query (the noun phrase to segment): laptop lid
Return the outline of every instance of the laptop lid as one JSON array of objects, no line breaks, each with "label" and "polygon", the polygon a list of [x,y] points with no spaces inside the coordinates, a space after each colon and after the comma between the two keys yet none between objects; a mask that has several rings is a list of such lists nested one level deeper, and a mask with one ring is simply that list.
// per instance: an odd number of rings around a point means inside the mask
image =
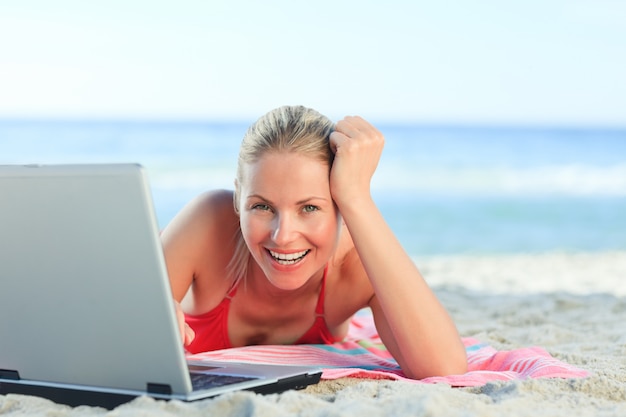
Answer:
[{"label": "laptop lid", "polygon": [[[221,386],[193,393],[189,371],[180,339],[150,191],[144,168],[134,164],[94,165],[0,166],[0,337],[0,392],[16,392],[43,396],[75,405],[84,403],[112,406],[146,393],[159,398],[197,399],[226,392],[229,388]],[[319,371],[305,367],[253,366],[230,364],[226,367],[213,363],[216,374],[253,375],[253,380],[236,383],[232,389],[252,389],[269,392],[304,386],[319,381]],[[119,397],[112,401],[105,395],[88,396],[88,392],[115,392]],[[195,366],[195,372],[208,372]]]},{"label": "laptop lid", "polygon": [[174,393],[186,393],[191,390],[184,354],[172,308],[172,301],[150,192],[142,167],[130,164],[109,165],[0,166],[0,318],[0,369],[17,371],[22,379],[146,391],[147,384],[169,384]]}]

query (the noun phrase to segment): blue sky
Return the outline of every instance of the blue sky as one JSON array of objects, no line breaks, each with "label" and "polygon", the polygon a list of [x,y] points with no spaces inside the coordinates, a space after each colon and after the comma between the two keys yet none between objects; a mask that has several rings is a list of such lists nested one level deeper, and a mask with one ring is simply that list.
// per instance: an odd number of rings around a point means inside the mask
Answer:
[{"label": "blue sky", "polygon": [[335,118],[354,113],[379,121],[447,123],[626,126],[626,2],[618,0],[437,1],[289,0],[73,1],[16,0],[0,2],[0,118],[35,118],[251,119],[281,104],[305,104]]}]

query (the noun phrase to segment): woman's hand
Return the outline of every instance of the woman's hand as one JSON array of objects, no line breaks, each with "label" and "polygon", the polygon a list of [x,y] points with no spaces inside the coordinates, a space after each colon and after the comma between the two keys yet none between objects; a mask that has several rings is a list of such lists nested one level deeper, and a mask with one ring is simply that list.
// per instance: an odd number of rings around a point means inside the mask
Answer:
[{"label": "woman's hand", "polygon": [[174,300],[177,320],[180,332],[181,340],[184,346],[188,346],[195,338],[195,333],[191,327],[186,323],[183,311],[180,303]]},{"label": "woman's hand", "polygon": [[330,145],[335,157],[330,175],[330,188],[332,197],[340,208],[347,204],[357,203],[363,199],[371,199],[370,188],[371,179],[377,167],[384,144],[384,136],[374,127],[360,116],[348,116],[336,123],[335,131],[330,134]]}]

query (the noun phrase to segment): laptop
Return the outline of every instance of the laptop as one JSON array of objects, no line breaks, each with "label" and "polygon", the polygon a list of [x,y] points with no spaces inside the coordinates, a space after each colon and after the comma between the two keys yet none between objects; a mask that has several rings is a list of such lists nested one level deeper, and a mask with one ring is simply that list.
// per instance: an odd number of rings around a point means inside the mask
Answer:
[{"label": "laptop", "polygon": [[144,168],[136,164],[88,164],[84,165],[20,165],[0,166],[0,394],[13,393],[40,396],[62,404],[102,406],[109,409],[143,395],[165,400],[195,401],[237,390],[251,390],[263,394],[303,388],[319,381],[322,370],[303,366],[208,362],[188,363],[180,338],[150,190]]}]

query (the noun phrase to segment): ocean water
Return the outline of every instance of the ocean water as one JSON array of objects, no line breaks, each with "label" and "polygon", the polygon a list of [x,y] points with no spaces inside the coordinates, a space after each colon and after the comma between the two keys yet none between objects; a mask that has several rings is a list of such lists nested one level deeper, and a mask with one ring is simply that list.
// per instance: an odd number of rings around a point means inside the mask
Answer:
[{"label": "ocean water", "polygon": [[[386,146],[372,185],[374,197],[390,225],[411,255],[533,253],[551,251],[585,251],[626,250],[626,130],[436,126],[379,124],[378,128],[386,135]],[[0,122],[0,164],[137,162],[147,167],[160,226],[164,227],[193,196],[207,189],[232,187],[239,145],[248,123],[180,122],[52,121],[4,120]]]}]

